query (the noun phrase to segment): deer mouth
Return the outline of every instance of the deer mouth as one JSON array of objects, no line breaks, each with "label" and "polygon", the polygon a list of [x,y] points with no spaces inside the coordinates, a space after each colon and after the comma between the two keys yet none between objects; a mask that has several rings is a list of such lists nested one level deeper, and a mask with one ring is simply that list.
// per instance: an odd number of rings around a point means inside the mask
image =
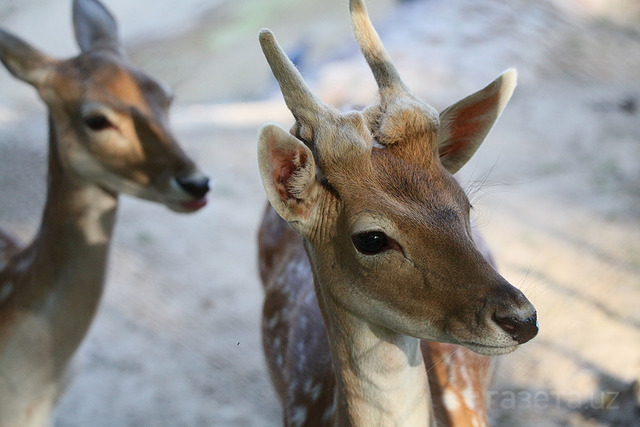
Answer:
[{"label": "deer mouth", "polygon": [[520,346],[516,345],[494,346],[472,342],[463,342],[459,344],[477,353],[486,356],[497,356],[507,354],[513,352]]},{"label": "deer mouth", "polygon": [[208,202],[208,200],[206,196],[202,197],[194,200],[183,202],[179,204],[181,208],[183,208],[185,212],[194,212],[199,210],[205,206]]},{"label": "deer mouth", "polygon": [[207,205],[208,201],[207,196],[200,197],[202,198],[183,201],[165,201],[164,204],[171,210],[178,213],[192,213],[197,211],[201,209]]}]

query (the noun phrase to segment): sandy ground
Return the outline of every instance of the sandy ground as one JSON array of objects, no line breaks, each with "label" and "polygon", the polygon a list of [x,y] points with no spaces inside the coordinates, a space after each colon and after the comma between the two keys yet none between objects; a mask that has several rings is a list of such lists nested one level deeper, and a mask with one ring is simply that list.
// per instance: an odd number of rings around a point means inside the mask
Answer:
[{"label": "sandy ground", "polygon": [[[633,1],[576,0],[514,1],[507,7],[497,0],[418,1],[402,3],[369,0],[372,15],[408,86],[439,109],[483,86],[505,68],[518,66],[521,84],[502,118],[475,158],[460,174],[476,208],[476,214],[505,277],[523,289],[538,308],[541,328],[539,337],[512,355],[501,359],[490,404],[494,426],[640,426],[640,360],[640,30],[640,7]],[[75,376],[56,413],[55,426],[279,426],[280,410],[266,374],[258,333],[262,294],[256,271],[255,234],[264,202],[255,159],[256,132],[263,122],[274,121],[286,126],[291,122],[260,53],[255,35],[262,26],[271,27],[324,99],[337,105],[365,104],[374,100],[374,83],[351,38],[345,0],[327,2],[186,0],[176,9],[173,2],[105,0],[120,21],[128,53],[135,63],[173,86],[178,95],[172,123],[187,150],[215,180],[209,207],[197,214],[182,217],[156,205],[123,197],[116,230],[106,290],[98,316],[76,358]],[[0,71],[0,226],[27,240],[35,233],[44,197],[46,131],[44,110],[31,89]],[[0,5],[0,24],[53,54],[73,55],[68,3],[50,0],[4,0]]]}]

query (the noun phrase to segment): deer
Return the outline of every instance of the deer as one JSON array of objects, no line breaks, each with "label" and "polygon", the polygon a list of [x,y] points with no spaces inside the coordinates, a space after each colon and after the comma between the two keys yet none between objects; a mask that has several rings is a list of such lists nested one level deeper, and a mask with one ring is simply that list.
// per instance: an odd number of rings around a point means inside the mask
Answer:
[{"label": "deer", "polygon": [[508,354],[538,334],[537,312],[526,296],[498,273],[485,243],[470,219],[470,201],[453,175],[471,158],[485,138],[512,95],[516,82],[516,70],[508,69],[486,87],[439,112],[412,94],[406,87],[371,22],[363,0],[350,0],[349,7],[354,36],[380,90],[377,103],[360,111],[342,111],[324,103],[309,87],[268,28],[258,33],[261,48],[295,122],[289,132],[273,122],[265,124],[258,133],[258,162],[261,179],[269,202],[258,231],[258,267],[265,294],[261,323],[263,347],[269,374],[283,409],[284,426],[487,426],[487,389],[493,368],[493,356]]},{"label": "deer", "polygon": [[30,245],[22,247],[6,233],[0,233],[0,427],[39,426],[48,424],[55,404],[64,387],[70,360],[85,336],[97,310],[103,289],[109,249],[114,229],[120,193],[163,204],[173,211],[189,214],[206,206],[209,180],[180,146],[168,123],[168,113],[173,97],[168,88],[130,63],[124,54],[115,18],[98,0],[73,0],[73,27],[80,52],[79,56],[64,60],[50,57],[11,33],[0,29],[0,60],[13,76],[33,86],[48,109],[49,140],[47,196],[39,229]]}]

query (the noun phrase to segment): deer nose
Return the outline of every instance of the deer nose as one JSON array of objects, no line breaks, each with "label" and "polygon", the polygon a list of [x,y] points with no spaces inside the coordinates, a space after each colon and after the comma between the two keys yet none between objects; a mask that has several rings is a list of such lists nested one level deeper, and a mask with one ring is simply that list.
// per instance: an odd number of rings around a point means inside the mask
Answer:
[{"label": "deer nose", "polygon": [[537,314],[534,312],[533,316],[522,319],[517,316],[512,315],[503,317],[495,313],[492,317],[495,322],[516,341],[520,344],[525,343],[537,335],[538,329]]},{"label": "deer nose", "polygon": [[209,178],[205,176],[191,176],[187,177],[180,177],[176,178],[176,182],[178,183],[181,188],[189,194],[198,199],[203,198],[208,192],[210,188],[209,183]]}]

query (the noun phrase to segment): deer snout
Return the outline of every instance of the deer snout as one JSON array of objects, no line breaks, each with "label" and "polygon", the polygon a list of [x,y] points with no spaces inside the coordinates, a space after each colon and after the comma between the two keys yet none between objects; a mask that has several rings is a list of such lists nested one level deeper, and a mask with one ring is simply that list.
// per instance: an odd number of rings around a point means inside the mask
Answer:
[{"label": "deer snout", "polygon": [[521,291],[504,281],[500,286],[500,290],[494,297],[495,304],[491,314],[491,320],[496,324],[514,340],[520,345],[530,340],[538,334],[538,326],[536,309]]},{"label": "deer snout", "polygon": [[177,177],[176,181],[181,189],[182,189],[187,193],[197,199],[203,198],[209,191],[210,187],[209,182],[209,178],[206,176],[198,174],[182,177]]},{"label": "deer snout", "polygon": [[537,335],[538,331],[537,314],[534,312],[532,316],[524,318],[522,316],[514,315],[501,315],[494,313],[491,319],[506,332],[516,341],[520,344],[525,343]]},{"label": "deer snout", "polygon": [[488,294],[484,304],[481,316],[485,319],[486,325],[495,333],[494,338],[506,344],[507,340],[516,345],[524,344],[536,336],[539,329],[536,309],[522,292],[500,276]]},{"label": "deer snout", "polygon": [[198,172],[194,172],[187,175],[178,175],[172,179],[172,185],[175,195],[175,189],[184,195],[191,196],[185,201],[184,196],[180,196],[180,200],[173,200],[167,205],[173,210],[179,212],[193,212],[199,210],[207,204],[206,194],[210,191],[210,182],[208,177]]}]

